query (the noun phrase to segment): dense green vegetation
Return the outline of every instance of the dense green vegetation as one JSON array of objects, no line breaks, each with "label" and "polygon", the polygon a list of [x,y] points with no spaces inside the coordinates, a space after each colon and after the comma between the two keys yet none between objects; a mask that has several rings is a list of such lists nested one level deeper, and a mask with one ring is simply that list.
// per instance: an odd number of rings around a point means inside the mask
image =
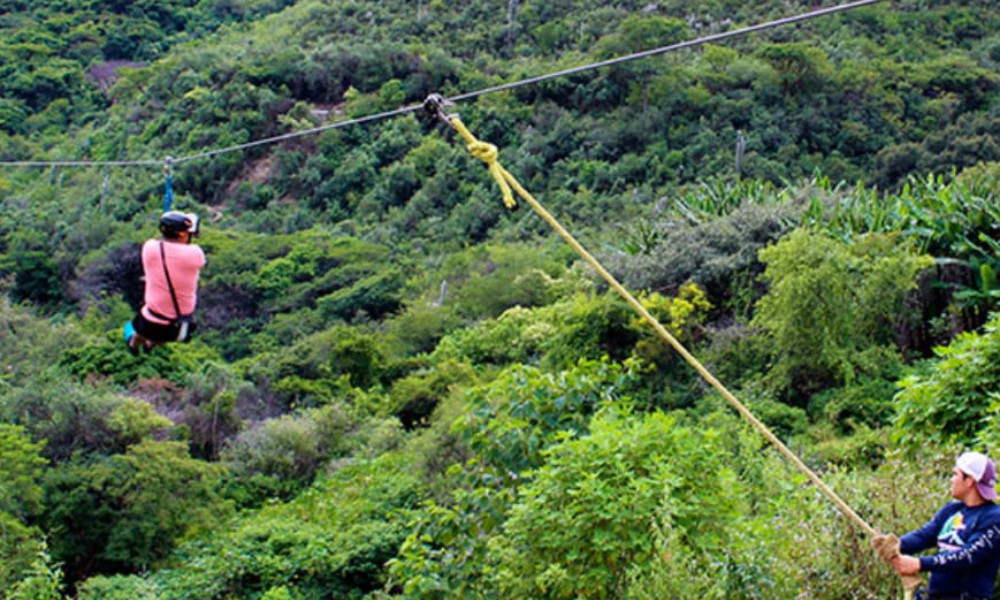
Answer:
[{"label": "dense green vegetation", "polygon": [[[883,598],[898,591],[897,579],[869,551],[866,539],[753,431],[525,205],[506,212],[491,178],[450,131],[417,113],[342,127],[177,163],[175,205],[205,215],[197,340],[132,358],[120,341],[120,327],[141,300],[139,244],[153,234],[164,190],[160,162],[417,104],[433,91],[449,96],[805,11],[810,3],[667,0],[661,3],[564,0],[519,3],[232,0],[0,2],[0,160],[154,161],[152,166],[66,168],[0,167],[0,599],[315,600],[330,598]],[[498,146],[502,163],[622,281],[659,320],[876,528],[899,532],[922,523],[947,497],[943,479],[958,448],[998,448],[1000,328],[1000,19],[992,2],[900,0],[705,47],[564,77],[459,103],[454,109],[477,136]]]}]

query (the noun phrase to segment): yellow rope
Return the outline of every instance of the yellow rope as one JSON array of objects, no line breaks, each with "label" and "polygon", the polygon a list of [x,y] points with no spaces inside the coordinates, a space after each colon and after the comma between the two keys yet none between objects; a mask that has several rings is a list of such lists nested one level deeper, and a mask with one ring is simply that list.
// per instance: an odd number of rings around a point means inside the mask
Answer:
[{"label": "yellow rope", "polygon": [[[651,325],[658,335],[677,351],[685,360],[800,471],[850,519],[870,536],[874,537],[878,532],[858,515],[853,509],[830,488],[758,419],[720,382],[626,289],[507,171],[497,161],[497,148],[493,145],[476,139],[457,116],[450,115],[446,118],[467,143],[469,152],[486,163],[491,174],[500,186],[505,206],[512,209],[515,205],[512,188],[587,262],[591,265],[604,280],[635,310]],[[912,577],[906,584],[905,599],[911,600],[914,586]]]}]

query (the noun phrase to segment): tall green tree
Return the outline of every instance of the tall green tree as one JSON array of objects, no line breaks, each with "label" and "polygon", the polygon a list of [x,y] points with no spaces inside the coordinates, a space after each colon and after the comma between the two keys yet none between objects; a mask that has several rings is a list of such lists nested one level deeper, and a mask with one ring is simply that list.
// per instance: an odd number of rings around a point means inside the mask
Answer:
[{"label": "tall green tree", "polygon": [[773,361],[766,378],[777,392],[792,403],[804,406],[812,393],[852,381],[858,368],[862,367],[866,348],[893,345],[895,326],[904,314],[904,298],[916,285],[916,274],[933,263],[930,257],[916,254],[905,244],[898,244],[895,236],[869,235],[849,245],[826,234],[802,228],[795,231],[775,244],[760,251],[760,260],[767,265],[762,279],[769,285],[768,292],[759,300],[751,325],[761,332],[763,342]]},{"label": "tall green tree", "polygon": [[23,427],[0,423],[0,483],[0,511],[22,518],[37,511],[42,498],[42,489],[39,485],[43,467],[48,463],[40,454],[44,444],[32,441]]},{"label": "tall green tree", "polygon": [[208,531],[226,522],[231,510],[221,495],[221,479],[225,468],[191,458],[184,443],[146,440],[131,447],[124,453],[90,460],[80,459],[64,464],[48,473],[45,482],[46,504],[43,523],[52,536],[52,552],[63,563],[70,581],[77,581],[99,572],[137,572],[155,566],[156,562],[166,557],[181,539],[187,536]]}]

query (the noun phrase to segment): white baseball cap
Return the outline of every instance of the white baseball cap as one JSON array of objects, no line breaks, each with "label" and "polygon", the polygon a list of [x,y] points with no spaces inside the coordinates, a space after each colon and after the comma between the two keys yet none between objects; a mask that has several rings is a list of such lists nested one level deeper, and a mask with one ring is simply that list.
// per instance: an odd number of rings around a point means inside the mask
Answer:
[{"label": "white baseball cap", "polygon": [[997,493],[995,488],[996,476],[996,470],[993,462],[984,454],[977,452],[965,452],[956,459],[956,467],[964,473],[974,478],[978,491],[984,500],[992,501],[997,499]]}]

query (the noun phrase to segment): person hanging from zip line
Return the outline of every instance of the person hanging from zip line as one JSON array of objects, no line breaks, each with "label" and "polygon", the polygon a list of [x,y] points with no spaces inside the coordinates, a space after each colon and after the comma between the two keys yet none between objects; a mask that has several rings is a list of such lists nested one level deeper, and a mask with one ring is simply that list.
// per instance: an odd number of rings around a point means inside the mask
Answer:
[{"label": "person hanging from zip line", "polygon": [[200,246],[192,244],[192,239],[199,234],[200,221],[196,214],[169,211],[162,214],[159,224],[162,240],[150,239],[143,244],[141,254],[144,276],[144,303],[134,318],[123,326],[123,336],[130,353],[137,355],[140,349],[147,351],[166,342],[186,342],[190,340],[195,328],[193,317],[197,301],[197,290],[200,271],[206,264],[206,258]]},{"label": "person hanging from zip line", "polygon": [[[877,535],[872,542],[881,557],[892,565],[899,575],[906,577],[919,577],[919,573],[925,571],[931,573],[927,589],[918,589],[914,600],[990,600],[993,596],[994,584],[1000,564],[1000,507],[993,502],[997,499],[995,466],[991,459],[979,452],[965,452],[958,457],[951,480],[951,496],[957,501],[946,503],[926,525],[897,539],[895,535]],[[935,546],[939,549],[936,555],[916,557],[911,555]]]}]

